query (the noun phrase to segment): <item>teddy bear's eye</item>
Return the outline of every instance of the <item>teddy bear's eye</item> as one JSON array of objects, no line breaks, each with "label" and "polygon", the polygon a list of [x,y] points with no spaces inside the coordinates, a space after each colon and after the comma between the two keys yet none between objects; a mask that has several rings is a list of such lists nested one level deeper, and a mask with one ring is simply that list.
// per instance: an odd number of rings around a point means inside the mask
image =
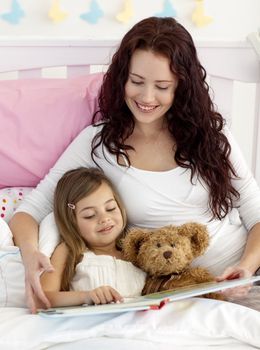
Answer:
[{"label": "teddy bear's eye", "polygon": [[160,248],[161,246],[161,244],[159,243],[157,243],[157,247]]},{"label": "teddy bear's eye", "polygon": [[171,247],[175,247],[175,244],[173,243],[172,242]]}]

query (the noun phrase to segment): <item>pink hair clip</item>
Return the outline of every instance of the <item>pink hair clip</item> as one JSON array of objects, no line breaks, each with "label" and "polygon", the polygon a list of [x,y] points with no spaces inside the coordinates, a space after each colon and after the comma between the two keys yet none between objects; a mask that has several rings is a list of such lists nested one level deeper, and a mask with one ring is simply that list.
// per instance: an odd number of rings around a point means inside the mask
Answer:
[{"label": "pink hair clip", "polygon": [[69,208],[74,210],[75,209],[75,205],[71,203],[68,203],[67,205]]}]

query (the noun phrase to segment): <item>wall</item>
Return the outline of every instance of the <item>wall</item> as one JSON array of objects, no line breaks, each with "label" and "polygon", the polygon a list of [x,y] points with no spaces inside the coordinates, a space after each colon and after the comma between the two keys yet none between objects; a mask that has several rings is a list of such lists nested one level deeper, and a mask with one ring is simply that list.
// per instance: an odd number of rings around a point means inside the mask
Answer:
[{"label": "wall", "polygon": [[[44,36],[51,37],[55,36],[68,37],[66,36],[74,37],[115,39],[119,38],[136,22],[145,17],[160,14],[167,4],[169,8],[164,14],[171,15],[176,11],[176,17],[191,33],[195,38],[202,39],[244,39],[249,32],[256,31],[260,26],[260,0],[204,0],[205,14],[213,18],[212,23],[199,29],[191,20],[191,16],[196,6],[196,0],[94,0],[98,5],[103,12],[98,21],[94,25],[80,18],[80,15],[89,11],[93,0],[1,0],[0,5],[0,36]],[[47,16],[55,1],[60,5],[60,9],[67,14],[60,22],[55,23]],[[116,19],[116,15],[121,12],[127,2],[132,8],[132,16],[124,23],[120,22]],[[13,15],[13,20],[19,17],[17,9],[20,7],[25,16],[20,19],[17,24],[12,24],[5,15],[11,8],[13,2],[16,9],[16,15]]]}]

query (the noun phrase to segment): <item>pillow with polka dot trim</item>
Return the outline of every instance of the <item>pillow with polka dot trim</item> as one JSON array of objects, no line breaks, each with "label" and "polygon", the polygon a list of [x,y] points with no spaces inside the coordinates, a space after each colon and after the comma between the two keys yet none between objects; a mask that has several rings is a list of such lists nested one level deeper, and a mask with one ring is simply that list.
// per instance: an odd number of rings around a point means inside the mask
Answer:
[{"label": "pillow with polka dot trim", "polygon": [[9,188],[0,189],[0,216],[4,221],[9,222],[14,212],[21,202],[24,197],[32,190],[32,188],[26,187],[7,187]]}]

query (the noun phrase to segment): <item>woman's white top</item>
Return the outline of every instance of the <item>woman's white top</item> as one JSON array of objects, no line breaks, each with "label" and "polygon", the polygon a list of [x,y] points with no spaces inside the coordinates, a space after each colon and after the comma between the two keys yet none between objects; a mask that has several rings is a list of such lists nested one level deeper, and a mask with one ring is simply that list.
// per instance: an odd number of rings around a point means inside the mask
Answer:
[{"label": "woman's white top", "polygon": [[[253,225],[260,221],[260,190],[243,158],[239,149],[230,132],[225,131],[232,148],[230,159],[239,178],[233,180],[233,184],[240,194],[240,198],[235,204],[235,208],[222,220],[212,219],[208,206],[209,192],[206,184],[200,179],[194,179],[192,184],[190,180],[190,170],[179,167],[168,171],[160,172],[147,171],[138,169],[132,166],[128,167],[118,165],[115,156],[110,154],[104,147],[104,155],[101,146],[97,149],[99,157],[95,160],[115,185],[125,205],[130,225],[142,227],[155,228],[170,224],[179,225],[187,222],[194,221],[207,225],[210,236],[210,247],[204,255],[196,259],[193,265],[200,265],[210,269],[213,274],[221,274],[225,268],[238,262],[244,249],[247,237],[247,233]],[[60,177],[68,170],[82,166],[89,167],[96,166],[91,157],[91,143],[93,138],[102,126],[89,126],[80,133],[63,154],[49,173],[31,193],[24,200],[17,210],[29,213],[39,222],[52,211],[53,195],[56,184]]]},{"label": "woman's white top", "polygon": [[136,267],[132,263],[106,255],[97,255],[90,251],[87,251],[84,255],[82,260],[76,267],[76,272],[71,284],[71,290],[78,291],[86,291],[94,289],[101,286],[110,286],[119,292],[122,297],[129,298],[140,295],[144,286],[146,275],[142,270]]}]

